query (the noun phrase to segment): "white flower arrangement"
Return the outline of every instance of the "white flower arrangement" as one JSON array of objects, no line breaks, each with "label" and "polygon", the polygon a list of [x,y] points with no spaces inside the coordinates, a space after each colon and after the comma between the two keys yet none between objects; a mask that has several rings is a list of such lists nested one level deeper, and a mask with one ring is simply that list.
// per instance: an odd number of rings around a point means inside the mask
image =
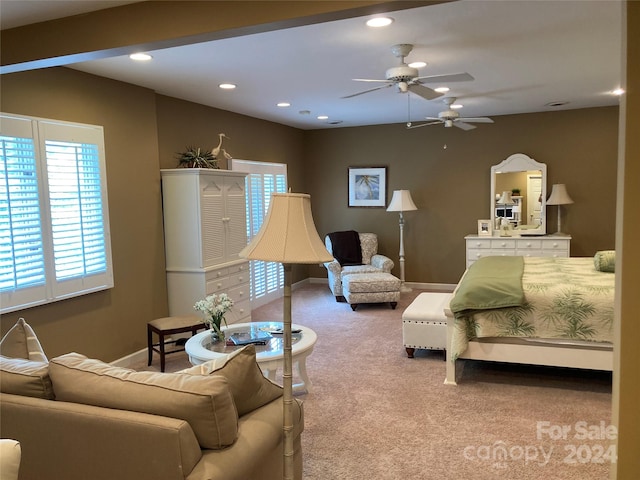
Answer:
[{"label": "white flower arrangement", "polygon": [[225,293],[208,295],[204,300],[197,301],[193,308],[205,314],[205,321],[222,339],[224,336],[220,329],[222,322],[227,326],[225,315],[231,308],[234,304],[232,299]]}]

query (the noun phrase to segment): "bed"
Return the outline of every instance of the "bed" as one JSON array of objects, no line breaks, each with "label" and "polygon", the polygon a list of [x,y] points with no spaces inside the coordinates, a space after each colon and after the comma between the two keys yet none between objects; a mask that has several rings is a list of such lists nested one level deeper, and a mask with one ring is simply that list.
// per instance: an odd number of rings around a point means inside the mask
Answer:
[{"label": "bed", "polygon": [[548,257],[505,257],[491,256],[482,258],[469,267],[458,284],[446,313],[448,354],[445,384],[456,384],[456,364],[458,359],[469,359],[611,371],[613,367],[613,335],[615,274],[603,271],[597,257],[552,258]]}]

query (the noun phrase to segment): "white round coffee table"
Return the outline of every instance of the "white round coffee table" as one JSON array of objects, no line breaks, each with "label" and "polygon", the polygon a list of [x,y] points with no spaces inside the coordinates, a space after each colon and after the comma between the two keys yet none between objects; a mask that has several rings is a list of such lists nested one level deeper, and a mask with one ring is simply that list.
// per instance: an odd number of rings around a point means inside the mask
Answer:
[{"label": "white round coffee table", "polygon": [[[284,328],[282,322],[251,322],[230,325],[222,328],[228,338],[233,333],[256,331],[264,331],[271,332],[272,337],[265,345],[255,345],[257,362],[266,377],[275,382],[277,370],[283,367],[283,335],[272,333],[275,330]],[[312,352],[317,339],[316,333],[308,327],[292,324],[292,331],[300,331],[292,334],[292,365],[299,375],[301,382],[293,385],[294,391],[311,391],[312,384],[308,377],[306,369],[306,359]],[[191,364],[196,365],[227,355],[242,346],[232,346],[219,342],[214,343],[211,338],[211,331],[207,330],[190,337],[185,344],[185,349]]]}]

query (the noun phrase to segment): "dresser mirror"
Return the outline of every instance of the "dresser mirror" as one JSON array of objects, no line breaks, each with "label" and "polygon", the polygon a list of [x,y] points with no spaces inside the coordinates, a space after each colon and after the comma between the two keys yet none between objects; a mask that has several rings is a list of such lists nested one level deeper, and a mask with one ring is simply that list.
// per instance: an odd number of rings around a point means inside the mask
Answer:
[{"label": "dresser mirror", "polygon": [[[542,235],[546,233],[546,164],[538,162],[524,154],[518,153],[510,156],[499,164],[491,167],[491,185],[490,212],[493,225],[495,229],[499,228],[498,222],[505,218],[508,222],[514,235]],[[510,195],[503,195],[507,191]]]}]

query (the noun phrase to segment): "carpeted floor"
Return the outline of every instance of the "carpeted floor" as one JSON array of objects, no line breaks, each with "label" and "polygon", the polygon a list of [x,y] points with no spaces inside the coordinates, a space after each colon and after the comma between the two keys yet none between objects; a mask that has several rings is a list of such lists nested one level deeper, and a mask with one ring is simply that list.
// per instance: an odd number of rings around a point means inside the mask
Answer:
[{"label": "carpeted floor", "polygon": [[[609,425],[611,413],[611,374],[554,368],[540,368],[466,361],[457,386],[444,385],[445,365],[441,351],[417,351],[414,359],[407,358],[402,343],[401,313],[421,291],[403,294],[396,311],[385,305],[361,305],[355,313],[346,303],[336,303],[326,285],[310,284],[293,291],[293,321],[311,328],[319,335],[313,354],[307,359],[307,369],[313,384],[313,392],[297,396],[305,402],[305,431],[303,435],[304,480],[379,480],[404,478],[459,480],[527,479],[566,480],[606,479],[609,475],[610,440],[601,428]],[[282,320],[282,301],[277,301],[252,311],[253,321]],[[176,354],[168,362],[167,371],[183,368],[189,364],[183,354]]]}]

